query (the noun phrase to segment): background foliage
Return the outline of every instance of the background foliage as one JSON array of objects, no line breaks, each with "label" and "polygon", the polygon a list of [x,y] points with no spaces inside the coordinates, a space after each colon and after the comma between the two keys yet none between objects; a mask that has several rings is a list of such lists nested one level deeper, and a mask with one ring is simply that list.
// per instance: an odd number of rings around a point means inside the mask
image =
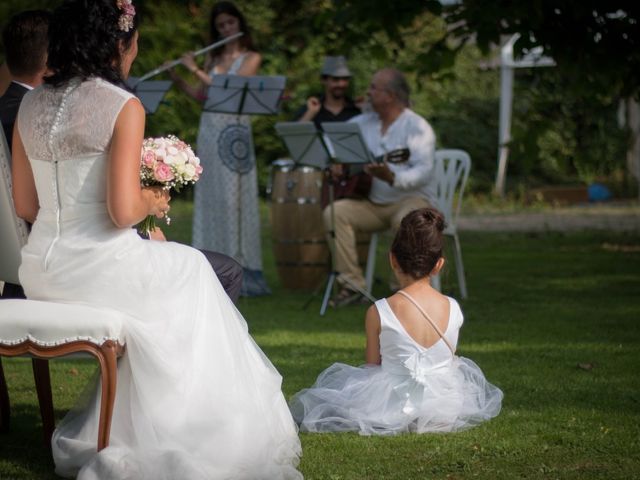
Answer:
[{"label": "background foliage", "polygon": [[[309,94],[321,91],[318,72],[323,57],[328,54],[346,54],[354,73],[352,96],[363,96],[373,71],[390,64],[406,72],[413,88],[413,108],[433,123],[439,146],[466,149],[473,158],[471,189],[489,192],[495,175],[498,131],[499,71],[489,67],[497,55],[494,48],[507,34],[522,33],[515,50],[540,44],[558,61],[558,67],[516,71],[512,144],[508,188],[515,192],[544,183],[584,183],[596,180],[616,182],[623,191],[633,188],[624,167],[627,132],[618,127],[616,115],[619,99],[638,91],[640,32],[638,6],[632,2],[565,1],[511,2],[501,1],[489,3],[470,0],[445,8],[438,1],[382,0],[236,0],[253,29],[254,39],[264,58],[262,73],[287,75],[287,88],[280,116],[254,117],[253,126],[262,189],[267,183],[269,163],[288,154],[272,128],[277,121],[290,119]],[[132,73],[135,77],[168,60],[207,44],[208,16],[213,0],[139,0],[135,3],[143,16],[139,56]],[[148,117],[148,135],[174,133],[195,144],[201,106],[174,88],[156,114]],[[0,8],[0,23],[4,24],[11,14],[27,8],[50,8],[60,0],[4,0]]]}]

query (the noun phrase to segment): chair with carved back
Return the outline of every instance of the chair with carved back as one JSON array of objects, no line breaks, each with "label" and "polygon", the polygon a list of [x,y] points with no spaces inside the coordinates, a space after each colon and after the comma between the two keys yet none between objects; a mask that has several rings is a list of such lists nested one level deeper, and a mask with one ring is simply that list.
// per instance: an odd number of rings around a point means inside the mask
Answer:
[{"label": "chair with carved back", "polygon": [[[1,357],[31,356],[44,433],[45,444],[49,445],[54,428],[54,416],[48,360],[69,355],[89,354],[97,359],[101,372],[101,398],[97,449],[101,450],[108,445],[111,421],[116,391],[117,359],[124,351],[125,341],[123,325],[126,317],[121,312],[75,304],[68,304],[22,299],[0,299],[0,431],[8,431],[10,419],[10,405],[7,385],[1,362]],[[20,262],[20,250],[26,241],[28,233],[26,224],[16,216],[11,193],[11,178],[8,147],[4,134],[0,129],[0,252],[0,282],[19,284],[18,269]]]},{"label": "chair with carved back", "polygon": [[[440,149],[435,152],[434,174],[436,178],[436,207],[443,213],[446,223],[444,235],[453,239],[453,253],[461,299],[467,298],[468,294],[461,249],[457,228],[457,221],[461,206],[463,196],[471,166],[471,159],[467,152],[457,149]],[[378,234],[374,233],[371,239],[365,273],[366,289],[370,293],[373,285]],[[434,288],[441,290],[441,283],[440,276],[438,275],[432,278]]]}]

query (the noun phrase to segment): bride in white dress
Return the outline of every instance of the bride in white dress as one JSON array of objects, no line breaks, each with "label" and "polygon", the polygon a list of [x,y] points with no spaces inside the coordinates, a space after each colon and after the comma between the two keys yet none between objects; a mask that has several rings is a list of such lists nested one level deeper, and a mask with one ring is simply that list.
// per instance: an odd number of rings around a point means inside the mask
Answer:
[{"label": "bride in white dress", "polygon": [[13,178],[15,207],[19,215],[35,224],[24,250],[19,276],[28,298],[108,307],[122,311],[132,318],[126,326],[127,350],[118,367],[118,385],[109,447],[96,454],[98,404],[95,394],[61,421],[52,442],[56,471],[60,475],[85,479],[302,479],[296,468],[301,451],[297,431],[281,391],[281,377],[249,335],[245,320],[230,301],[202,253],[177,243],[142,240],[131,227],[149,214],[161,217],[169,210],[168,195],[157,189],[139,187],[139,162],[144,130],[144,111],[137,98],[117,86],[128,73],[137,52],[136,16],[129,0],[65,1],[55,12],[50,29],[49,67],[54,72],[45,85],[27,94],[20,108],[14,140]]},{"label": "bride in white dress", "polygon": [[502,391],[487,381],[479,367],[472,361],[454,354],[463,320],[462,312],[456,301],[439,293],[430,286],[429,275],[438,273],[444,264],[442,256],[444,218],[435,210],[426,208],[413,211],[404,217],[393,243],[390,255],[391,265],[402,288],[389,298],[379,300],[368,310],[366,318],[366,365],[357,368],[337,362],[321,373],[313,386],[296,394],[289,403],[292,412],[302,431],[318,432],[356,431],[363,435],[384,435],[404,433],[447,432],[463,430],[495,417],[501,409]]}]

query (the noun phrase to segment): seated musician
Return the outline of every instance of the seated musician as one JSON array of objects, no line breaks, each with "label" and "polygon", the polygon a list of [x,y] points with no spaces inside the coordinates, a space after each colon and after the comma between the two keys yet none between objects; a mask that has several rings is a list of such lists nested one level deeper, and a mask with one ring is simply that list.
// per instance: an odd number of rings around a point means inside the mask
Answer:
[{"label": "seated musician", "polygon": [[307,99],[306,105],[299,110],[295,117],[299,121],[313,121],[319,130],[322,122],[346,121],[360,113],[360,109],[356,105],[347,95],[350,81],[352,75],[343,56],[327,56],[324,61],[321,71],[321,80],[324,87],[324,93],[319,96],[312,96]]},{"label": "seated musician", "polygon": [[[297,111],[294,118],[298,121],[313,121],[318,130],[322,130],[321,124],[325,122],[345,122],[361,113],[361,108],[347,95],[352,75],[344,56],[326,56],[321,69],[321,81],[325,90],[322,95],[309,97],[305,105]],[[332,165],[335,183],[334,198],[355,197],[366,196],[370,188],[371,180],[356,169],[351,173],[348,167],[343,169],[341,165]],[[323,208],[329,203],[328,183],[326,177],[322,187],[321,204]]]},{"label": "seated musician", "polygon": [[[404,75],[396,69],[384,68],[373,75],[367,94],[372,111],[350,119],[360,125],[365,141],[372,154],[377,157],[402,148],[408,148],[410,155],[408,160],[402,163],[385,162],[365,165],[365,169],[373,178],[370,193],[366,199],[341,199],[334,202],[336,253],[335,263],[341,288],[335,300],[335,305],[345,305],[358,300],[361,295],[352,287],[365,288],[365,279],[358,262],[355,232],[374,232],[390,229],[395,232],[404,216],[411,211],[433,205],[435,197],[434,161],[435,153],[435,134],[427,121],[409,108],[410,89]],[[325,229],[329,232],[331,228],[330,207],[324,209]]]}]

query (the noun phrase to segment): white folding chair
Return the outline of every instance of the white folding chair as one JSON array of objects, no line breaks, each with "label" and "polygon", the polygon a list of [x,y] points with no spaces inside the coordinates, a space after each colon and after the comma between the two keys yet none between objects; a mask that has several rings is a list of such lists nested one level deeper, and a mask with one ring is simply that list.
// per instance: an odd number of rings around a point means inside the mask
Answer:
[{"label": "white folding chair", "polygon": [[[460,294],[463,299],[468,296],[460,243],[457,231],[457,221],[461,206],[463,196],[471,166],[470,156],[465,151],[456,149],[441,149],[436,151],[435,172],[437,180],[437,207],[444,215],[446,221],[445,236],[453,237],[454,245],[454,257]],[[434,287],[440,290],[440,280],[439,275],[433,278]]]},{"label": "white folding chair", "polygon": [[[108,444],[116,388],[117,358],[123,354],[125,342],[123,324],[125,315],[111,310],[80,305],[17,299],[0,299],[0,357],[27,356],[31,357],[43,425],[45,444],[49,445],[54,428],[54,419],[48,359],[82,352],[92,354],[100,363],[102,388],[97,449],[105,448]],[[0,252],[0,281],[19,284],[18,269],[20,262],[20,250],[27,237],[27,225],[16,216],[11,194],[11,179],[8,149],[4,134],[0,129]],[[10,406],[7,385],[0,361],[0,431],[8,430],[10,418]]]},{"label": "white folding chair", "polygon": [[[434,174],[437,180],[436,199],[436,206],[443,214],[447,224],[444,234],[454,239],[454,258],[458,280],[458,284],[461,298],[467,298],[468,294],[467,290],[459,238],[457,231],[457,220],[462,202],[462,198],[471,167],[471,159],[465,151],[456,149],[438,149],[435,154]],[[374,233],[371,238],[365,274],[366,288],[370,293],[373,285],[378,234]],[[441,290],[441,282],[439,275],[432,278],[434,288]]]}]

